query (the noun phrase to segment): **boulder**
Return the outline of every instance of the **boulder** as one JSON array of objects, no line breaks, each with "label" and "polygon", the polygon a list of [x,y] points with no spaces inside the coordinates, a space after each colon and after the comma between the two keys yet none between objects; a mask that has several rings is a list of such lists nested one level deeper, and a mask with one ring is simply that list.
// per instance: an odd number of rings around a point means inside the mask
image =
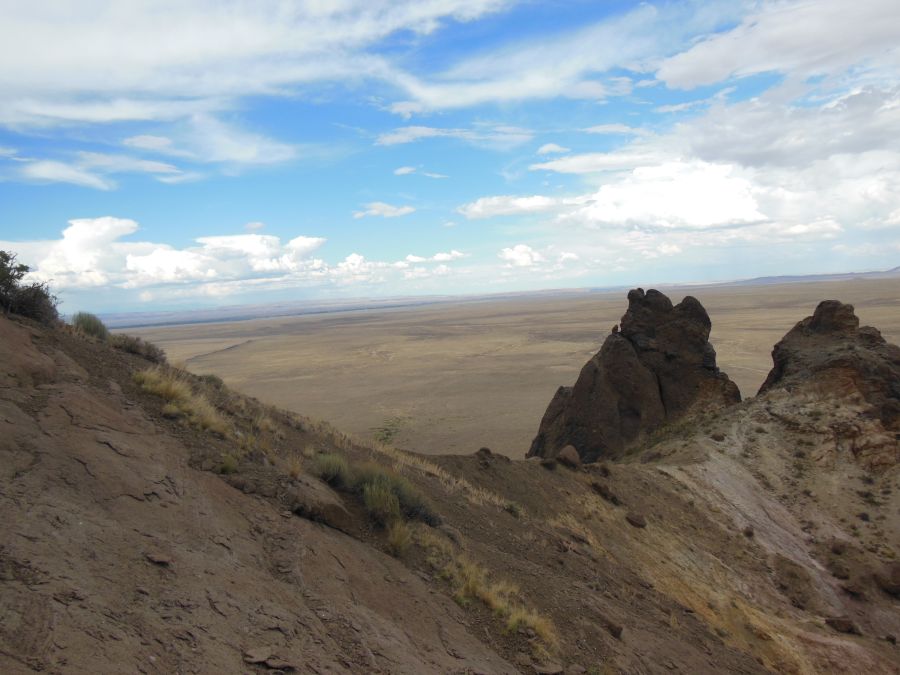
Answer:
[{"label": "boulder", "polygon": [[568,445],[562,448],[556,458],[558,462],[570,468],[579,468],[581,465],[581,461],[577,451],[572,445]]},{"label": "boulder", "polygon": [[323,523],[335,529],[346,532],[351,532],[353,522],[351,517],[339,495],[323,482],[311,477],[300,475],[286,493],[284,499],[292,512],[307,519]]},{"label": "boulder", "polygon": [[628,293],[629,306],[618,327],[605,340],[600,350],[583,368],[574,386],[559,388],[548,406],[528,456],[555,457],[570,444],[583,462],[619,457],[648,434],[696,409],[716,409],[741,401],[737,386],[717,368],[715,351],[708,340],[711,322],[700,302],[689,295],[676,306],[660,291],[636,289]]}]

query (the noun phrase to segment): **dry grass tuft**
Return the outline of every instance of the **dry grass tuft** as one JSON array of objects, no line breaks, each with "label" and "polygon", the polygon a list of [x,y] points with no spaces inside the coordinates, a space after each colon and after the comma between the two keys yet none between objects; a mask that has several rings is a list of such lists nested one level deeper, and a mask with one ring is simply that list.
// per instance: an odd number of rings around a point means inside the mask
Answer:
[{"label": "dry grass tuft", "polygon": [[383,480],[377,480],[362,485],[362,493],[363,503],[368,514],[379,525],[386,526],[400,520],[400,503],[398,498],[387,481]]},{"label": "dry grass tuft", "polygon": [[401,520],[397,520],[389,526],[387,534],[387,544],[389,553],[395,557],[400,558],[407,552],[411,545],[413,540],[412,530],[408,524]]},{"label": "dry grass tuft", "polygon": [[339,455],[332,453],[324,453],[315,457],[313,465],[313,473],[321,479],[333,487],[341,488],[350,486],[352,481],[349,466],[345,458]]},{"label": "dry grass tuft", "polygon": [[426,549],[428,562],[439,571],[439,576],[450,583],[455,601],[462,606],[467,606],[474,601],[479,601],[505,622],[505,629],[510,632],[524,628],[533,630],[539,641],[535,646],[535,650],[540,653],[558,648],[558,637],[552,621],[532,609],[527,608],[520,600],[520,591],[514,584],[501,580],[492,580],[489,571],[466,556],[458,553],[450,542],[428,532],[420,532],[418,541]]},{"label": "dry grass tuft", "polygon": [[190,423],[200,428],[224,436],[228,435],[229,429],[227,422],[205,396],[194,392],[187,380],[172,369],[155,367],[134,373],[133,379],[144,390],[163,399],[167,404],[162,411],[164,415],[184,418]]},{"label": "dry grass tuft", "polygon": [[303,463],[300,457],[296,455],[290,457],[287,463],[287,472],[294,480],[298,479],[303,472]]}]

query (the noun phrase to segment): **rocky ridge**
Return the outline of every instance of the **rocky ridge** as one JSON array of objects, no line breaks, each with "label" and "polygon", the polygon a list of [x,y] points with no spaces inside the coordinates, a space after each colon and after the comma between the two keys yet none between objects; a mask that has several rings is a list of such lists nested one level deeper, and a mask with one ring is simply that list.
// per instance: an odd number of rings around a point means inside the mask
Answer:
[{"label": "rocky ridge", "polygon": [[738,387],[716,366],[716,353],[709,341],[711,322],[706,311],[696,298],[688,296],[675,306],[663,293],[653,289],[646,292],[639,288],[628,292],[628,309],[596,355],[588,360],[573,387],[560,387],[547,409],[527,456],[553,457],[568,445],[574,446],[583,461],[616,458],[664,425],[678,420],[694,409],[713,410],[740,402]]}]

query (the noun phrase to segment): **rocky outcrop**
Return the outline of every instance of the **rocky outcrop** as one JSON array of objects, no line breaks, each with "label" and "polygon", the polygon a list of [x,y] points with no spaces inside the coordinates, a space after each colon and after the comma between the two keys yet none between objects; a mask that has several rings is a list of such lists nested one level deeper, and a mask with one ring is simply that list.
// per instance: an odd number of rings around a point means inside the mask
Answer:
[{"label": "rocky outcrop", "polygon": [[774,388],[813,383],[833,392],[857,390],[871,407],[886,429],[900,432],[900,347],[886,342],[877,329],[869,326],[860,327],[852,305],[842,303],[836,300],[825,300],[818,305],[813,315],[802,320],[775,345],[772,354],[774,365],[760,389],[760,395]]},{"label": "rocky outcrop", "polygon": [[628,293],[629,306],[620,323],[606,339],[599,352],[585,365],[573,387],[560,387],[547,409],[528,456],[554,457],[566,445],[573,445],[583,461],[590,462],[602,458],[617,457],[647,434],[697,408],[714,409],[740,402],[740,394],[735,384],[717,368],[715,351],[708,341],[711,325],[708,315],[698,300],[689,296],[674,307],[668,297],[656,290],[635,289]]}]

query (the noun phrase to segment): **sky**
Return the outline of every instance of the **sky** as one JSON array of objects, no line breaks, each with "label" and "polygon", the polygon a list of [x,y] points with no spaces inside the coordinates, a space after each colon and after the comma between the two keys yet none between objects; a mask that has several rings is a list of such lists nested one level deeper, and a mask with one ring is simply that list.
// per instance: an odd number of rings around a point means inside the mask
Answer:
[{"label": "sky", "polygon": [[0,0],[0,249],[16,251],[35,281],[50,283],[66,311],[155,311],[269,302],[441,294],[479,294],[555,288],[620,286],[883,269],[900,265],[900,6],[896,0],[637,2],[589,0],[80,0]]}]

